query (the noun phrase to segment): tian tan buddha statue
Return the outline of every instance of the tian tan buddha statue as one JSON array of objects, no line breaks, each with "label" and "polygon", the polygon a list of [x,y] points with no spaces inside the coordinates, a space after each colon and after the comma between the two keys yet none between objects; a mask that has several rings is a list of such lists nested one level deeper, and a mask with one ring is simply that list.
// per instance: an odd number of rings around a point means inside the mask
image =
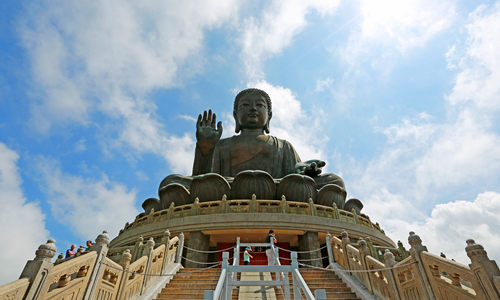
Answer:
[{"label": "tian tan buddha statue", "polygon": [[[309,198],[330,205],[334,201],[339,208],[343,207],[346,193],[343,180],[335,174],[320,174],[326,162],[319,160],[311,160],[303,162],[293,147],[289,142],[270,135],[270,121],[272,117],[272,104],[269,95],[261,89],[250,88],[242,91],[235,97],[233,113],[236,124],[236,135],[222,140],[222,123],[216,121],[216,114],[210,110],[199,115],[196,125],[196,145],[192,176],[169,175],[161,183],[159,189],[159,209],[167,208],[172,203],[179,205],[190,203],[199,197],[200,202],[216,200],[223,195],[230,197],[248,197],[255,193],[259,199],[280,199],[282,194],[288,198],[296,196],[299,201],[305,201]],[[299,197],[300,192],[293,191],[297,186],[305,197]],[[339,196],[341,200],[333,200],[338,196],[330,197],[329,192]],[[157,205],[152,199],[151,204]]]},{"label": "tian tan buddha statue", "polygon": [[216,115],[210,110],[198,116],[196,135],[197,140],[193,170],[193,175],[197,175],[212,172],[227,177],[234,177],[240,172],[246,170],[261,170],[267,172],[274,178],[281,178],[289,174],[296,173],[304,174],[313,178],[319,187],[329,183],[333,183],[345,188],[343,181],[339,176],[332,174],[320,176],[321,168],[326,165],[324,161],[316,160],[301,162],[300,157],[289,142],[267,134],[271,131],[269,124],[272,117],[272,103],[268,94],[263,90],[251,88],[241,91],[236,97],[234,103],[233,114],[236,124],[235,132],[241,134],[220,140],[223,131],[221,121],[216,125]]}]

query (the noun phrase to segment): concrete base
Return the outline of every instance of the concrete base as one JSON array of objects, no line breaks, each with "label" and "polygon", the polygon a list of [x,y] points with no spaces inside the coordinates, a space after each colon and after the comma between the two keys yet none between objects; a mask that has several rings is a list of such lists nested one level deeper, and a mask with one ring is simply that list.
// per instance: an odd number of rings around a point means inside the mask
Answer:
[{"label": "concrete base", "polygon": [[[307,231],[304,235],[298,236],[299,242],[299,251],[309,251],[320,248],[320,243],[318,235],[318,232]],[[299,253],[299,262],[317,267],[323,267],[321,259],[321,251],[315,251],[310,253]]]},{"label": "concrete base", "polygon": [[[194,231],[189,233],[188,245],[186,245],[190,248],[205,251],[209,250],[209,236],[204,234],[200,231]],[[208,254],[186,249],[186,258],[193,261],[204,262],[208,262]],[[200,264],[185,260],[184,266],[187,268],[203,268],[208,266],[204,264]]]}]

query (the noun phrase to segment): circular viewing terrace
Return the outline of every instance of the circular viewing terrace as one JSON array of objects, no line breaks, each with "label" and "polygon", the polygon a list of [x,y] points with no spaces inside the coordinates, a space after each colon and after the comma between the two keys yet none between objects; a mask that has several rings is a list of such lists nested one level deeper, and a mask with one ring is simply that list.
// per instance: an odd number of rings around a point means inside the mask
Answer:
[{"label": "circular viewing terrace", "polygon": [[384,234],[378,223],[372,223],[369,218],[358,215],[355,210],[349,211],[338,209],[334,202],[331,207],[312,203],[312,199],[307,202],[299,202],[287,201],[284,195],[280,200],[257,200],[254,194],[251,199],[238,199],[228,200],[224,195],[221,200],[201,202],[197,199],[191,204],[176,206],[171,203],[169,208],[158,211],[150,210],[149,214],[137,217],[133,223],[127,223],[120,233],[111,243],[111,247],[121,247],[134,244],[139,236],[146,237],[161,238],[167,228],[174,236],[182,232],[187,235],[194,231],[200,231],[210,235],[211,244],[216,244],[220,242],[234,242],[236,237],[245,234],[249,240],[260,240],[267,229],[272,228],[280,234],[280,241],[287,241],[293,244],[297,236],[308,231],[318,232],[320,240],[323,240],[328,232],[334,235],[339,235],[345,229],[353,239],[369,237],[373,243],[381,246],[394,247],[394,242]]}]

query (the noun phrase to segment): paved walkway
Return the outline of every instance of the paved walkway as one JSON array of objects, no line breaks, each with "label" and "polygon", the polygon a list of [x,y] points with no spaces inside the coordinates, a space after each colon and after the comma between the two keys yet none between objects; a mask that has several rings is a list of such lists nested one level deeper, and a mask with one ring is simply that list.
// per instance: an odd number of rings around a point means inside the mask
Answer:
[{"label": "paved walkway", "polygon": [[[255,299],[276,300],[275,290],[273,286],[240,286],[239,291],[239,297],[238,299],[242,300],[251,299]],[[241,276],[240,281],[272,281],[270,272],[241,272]]]}]

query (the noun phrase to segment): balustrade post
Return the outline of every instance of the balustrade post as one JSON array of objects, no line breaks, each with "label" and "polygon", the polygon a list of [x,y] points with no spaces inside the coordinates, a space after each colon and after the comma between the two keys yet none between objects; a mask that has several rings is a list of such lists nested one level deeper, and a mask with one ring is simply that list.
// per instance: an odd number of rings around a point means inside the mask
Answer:
[{"label": "balustrade post", "polygon": [[328,256],[329,262],[329,266],[327,267],[331,267],[335,261],[332,247],[331,242],[331,234],[328,232],[326,236],[326,243]]},{"label": "balustrade post", "polygon": [[417,263],[416,267],[418,271],[420,279],[422,280],[421,284],[422,288],[426,295],[428,299],[435,300],[436,298],[433,291],[428,277],[420,255],[422,251],[427,251],[426,246],[423,246],[420,237],[413,232],[409,233],[408,241],[411,247],[410,249],[410,253],[413,258]]},{"label": "balustrade post", "polygon": [[311,216],[315,216],[316,214],[316,208],[315,206],[312,198],[309,198],[308,203],[309,203],[309,207]]},{"label": "balustrade post", "polygon": [[405,248],[402,242],[400,241],[397,242],[398,248],[398,252],[401,260],[402,260],[408,257],[409,255],[408,251]]},{"label": "balustrade post", "polygon": [[355,209],[353,208],[351,211],[351,212],[353,215],[353,219],[355,224],[360,224],[359,217]]},{"label": "balustrade post", "polygon": [[179,243],[177,251],[176,256],[175,262],[177,263],[181,263],[182,254],[184,246],[184,234],[181,232],[179,235]]},{"label": "balustrade post", "polygon": [[195,216],[199,214],[199,205],[200,201],[198,197],[196,197],[193,204],[192,209],[192,215]]},{"label": "balustrade post", "polygon": [[221,213],[227,213],[228,211],[227,195],[225,194],[223,194],[221,201]]},{"label": "balustrade post", "polygon": [[257,212],[257,203],[256,194],[252,194],[250,204],[250,212]]},{"label": "balustrade post", "polygon": [[123,273],[120,281],[116,299],[121,300],[123,297],[123,292],[124,290],[129,277],[129,275],[127,271],[129,267],[132,257],[132,256],[129,249],[126,249],[122,254],[122,255],[119,261],[120,267],[121,265],[123,269]]},{"label": "balustrade post", "polygon": [[[369,270],[368,266],[366,262],[366,257],[369,253],[369,249],[365,240],[361,239],[359,241],[359,252],[361,260],[362,269],[365,270]],[[368,272],[363,272],[362,275],[363,279],[365,282],[365,286],[373,295],[373,288],[370,276],[369,276]]]},{"label": "balustrade post", "polygon": [[175,206],[174,202],[171,202],[171,204],[169,206],[167,214],[167,220],[170,220],[172,217],[174,212]]},{"label": "balustrade post", "polygon": [[295,252],[291,252],[291,257],[292,275],[293,289],[294,295],[294,299],[302,299],[302,297],[300,291],[298,280],[296,277],[296,273],[295,270],[299,270],[298,269],[297,252],[293,251]]},{"label": "balustrade post", "polygon": [[[391,288],[393,297],[394,300],[399,300],[401,299],[394,274],[394,270],[392,269],[386,272],[389,284]],[[394,256],[390,250],[386,248],[384,255],[385,266],[389,268],[392,268],[396,263]]]},{"label": "balustrade post", "polygon": [[282,195],[281,198],[281,210],[283,214],[287,213],[287,203],[285,195]]},{"label": "balustrade post", "polygon": [[[348,270],[350,270],[350,264],[349,257],[347,251],[347,245],[349,245],[351,243],[347,232],[346,231],[342,231],[341,233],[342,247],[345,265],[344,268]],[[350,272],[348,273],[352,275],[352,273]]]},{"label": "balustrade post", "polygon": [[166,269],[167,266],[169,262],[168,260],[169,256],[170,242],[170,232],[168,229],[164,232],[164,236],[162,238],[162,244],[166,245],[165,246],[165,248],[163,260],[161,274],[165,273]]},{"label": "balustrade post", "polygon": [[94,267],[90,276],[86,291],[84,295],[83,300],[95,299],[96,297],[95,292],[96,294],[98,284],[102,277],[105,268],[103,264],[108,252],[109,248],[109,244],[110,240],[107,231],[103,231],[96,239],[96,243],[92,246],[92,250],[97,252],[97,256]]},{"label": "balustrade post", "polygon": [[35,253],[35,258],[27,262],[19,278],[28,278],[30,283],[27,289],[24,299],[31,299],[35,300],[39,298],[42,292],[43,286],[44,286],[49,273],[53,267],[51,260],[55,255],[57,250],[54,239],[49,239],[46,243],[39,246]]},{"label": "balustrade post", "polygon": [[370,237],[365,237],[365,240],[369,250],[369,254],[374,258],[379,259],[380,257],[379,253],[378,252],[375,248],[372,242]]},{"label": "balustrade post", "polygon": [[[144,255],[147,256],[146,268],[145,269],[144,274],[149,274],[150,272],[152,262],[154,245],[155,245],[154,238],[150,237],[147,242],[144,251]],[[144,279],[142,283],[141,290],[140,294],[142,295],[146,289],[148,281],[150,280],[150,276],[144,275]]]},{"label": "balustrade post", "polygon": [[337,206],[335,202],[332,203],[333,213],[333,217],[336,219],[340,219],[340,214]]},{"label": "balustrade post", "polygon": [[465,249],[467,254],[471,261],[470,268],[473,272],[477,279],[481,283],[480,285],[483,290],[484,294],[490,299],[500,299],[500,271],[498,266],[494,260],[490,260],[487,254],[482,245],[476,244],[474,240],[470,239],[466,241],[467,245]]},{"label": "balustrade post", "polygon": [[142,249],[143,243],[143,237],[141,236],[140,235],[134,246],[133,252],[132,255],[132,261],[134,261],[138,259],[141,256],[140,253]]},{"label": "balustrade post", "polygon": [[[280,264],[279,257],[279,249],[276,247],[274,247],[274,252],[276,263],[275,261],[276,265]],[[280,278],[280,272],[277,271],[276,270],[275,275],[276,280],[280,280],[281,276]]]},{"label": "balustrade post", "polygon": [[221,271],[226,269],[226,273],[225,284],[222,289],[222,292],[221,299],[228,299],[229,296],[232,289],[230,281],[231,279],[231,274],[227,271],[229,263],[229,252],[223,252],[222,257],[222,262]]}]

